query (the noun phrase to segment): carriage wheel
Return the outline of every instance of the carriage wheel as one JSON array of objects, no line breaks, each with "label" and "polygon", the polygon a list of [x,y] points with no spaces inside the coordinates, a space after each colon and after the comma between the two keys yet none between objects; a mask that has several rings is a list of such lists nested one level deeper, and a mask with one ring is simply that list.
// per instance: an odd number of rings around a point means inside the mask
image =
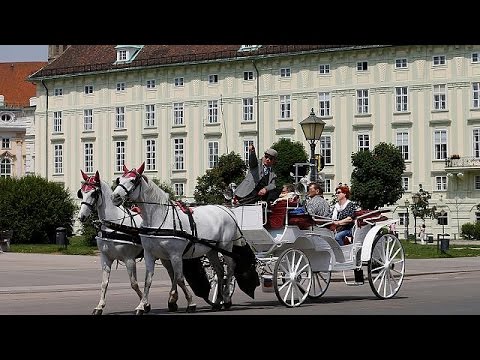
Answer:
[{"label": "carriage wheel", "polygon": [[[214,274],[210,279],[209,277],[210,285],[210,291],[208,299],[211,303],[210,305],[214,304],[217,299],[218,295],[218,279],[216,274]],[[232,277],[232,280],[230,286],[230,296],[232,296],[234,292],[236,282],[234,277]]]},{"label": "carriage wheel", "polygon": [[329,271],[327,272],[313,272],[312,280],[312,284],[308,295],[309,298],[313,299],[321,297],[326,291],[330,283],[331,277],[331,272]]},{"label": "carriage wheel", "polygon": [[303,252],[297,249],[286,249],[279,257],[275,264],[273,277],[274,281],[273,283],[275,292],[278,299],[281,303],[288,307],[296,307],[302,304],[309,294],[312,283],[312,272],[309,260]]},{"label": "carriage wheel", "polygon": [[[208,279],[210,283],[210,290],[208,298],[209,305],[213,305],[217,299],[218,295],[218,278],[213,268],[206,257],[202,258],[203,265],[207,274]],[[235,288],[235,284],[236,282],[233,276],[230,286],[230,296],[232,296],[234,292]]]},{"label": "carriage wheel", "polygon": [[368,263],[368,279],[372,290],[377,297],[381,299],[386,299],[391,298],[397,294],[403,282],[405,270],[405,258],[403,246],[398,238],[391,234],[385,234],[374,240],[372,248],[371,258]]}]

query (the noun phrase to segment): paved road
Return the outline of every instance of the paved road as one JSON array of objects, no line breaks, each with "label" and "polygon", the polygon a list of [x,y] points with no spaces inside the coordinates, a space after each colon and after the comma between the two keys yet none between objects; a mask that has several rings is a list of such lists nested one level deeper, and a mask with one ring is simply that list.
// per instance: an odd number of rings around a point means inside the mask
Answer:
[{"label": "paved road", "polygon": [[[99,289],[98,276],[92,279],[91,270],[100,271],[99,256],[59,255],[37,254],[6,253],[0,253],[0,294],[5,293],[74,290]],[[453,273],[461,272],[480,271],[480,257],[465,257],[460,258],[414,259],[406,259],[406,277],[424,274]],[[169,286],[170,283],[166,272],[161,265],[157,265],[155,275],[155,286]],[[130,284],[126,280],[124,272],[116,279],[116,271],[112,271],[112,277],[109,289],[118,288],[130,288]],[[139,279],[143,283],[144,261],[138,263]],[[76,276],[72,280],[71,272],[75,272]]]}]

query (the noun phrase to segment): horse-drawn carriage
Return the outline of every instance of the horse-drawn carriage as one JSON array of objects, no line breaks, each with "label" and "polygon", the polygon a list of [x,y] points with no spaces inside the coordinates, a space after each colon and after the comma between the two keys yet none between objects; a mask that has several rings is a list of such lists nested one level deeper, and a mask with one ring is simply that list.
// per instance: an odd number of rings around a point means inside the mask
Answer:
[{"label": "horse-drawn carriage", "polygon": [[[110,239],[96,237],[102,253],[102,266],[104,271],[101,300],[94,313],[101,314],[105,303],[105,295],[111,264],[115,258],[126,262],[132,286],[141,299],[136,309],[137,315],[151,310],[148,297],[156,262],[159,258],[173,280],[168,301],[168,310],[177,311],[178,290],[177,285],[181,287],[187,300],[187,311],[195,311],[196,307],[191,293],[186,284],[184,274],[187,259],[198,259],[194,264],[194,273],[198,270],[197,264],[203,269],[200,259],[206,255],[209,278],[205,275],[207,291],[198,295],[190,282],[195,294],[201,297],[215,309],[223,307],[227,309],[232,305],[231,297],[237,284],[244,292],[253,297],[255,288],[260,284],[264,292],[274,292],[281,303],[289,307],[299,306],[308,298],[317,298],[323,295],[328,288],[333,272],[342,272],[347,285],[364,285],[363,267],[367,268],[368,281],[375,295],[383,300],[395,296],[403,283],[405,264],[403,247],[397,237],[385,230],[388,225],[399,220],[385,218],[384,214],[387,210],[364,211],[355,217],[352,244],[341,246],[335,241],[333,230],[328,229],[332,219],[313,218],[309,216],[291,214],[287,205],[281,226],[275,230],[268,226],[269,210],[265,203],[229,207],[217,205],[204,205],[188,210],[169,200],[168,194],[143,175],[144,163],[137,169],[124,169],[124,174],[117,179],[117,187],[112,193],[106,184],[100,182],[98,172],[93,179],[89,179],[83,174],[86,185],[78,195],[83,199],[81,217],[85,219],[88,209],[96,205],[104,225],[113,226],[109,216],[125,224],[127,210],[122,208],[121,213],[106,215],[111,207],[120,206],[127,199],[138,205],[142,215],[142,227],[130,226],[134,231],[121,230],[132,236],[132,241],[118,240],[113,235]],[[139,256],[138,243],[134,238],[140,238],[146,269],[145,286],[142,294],[136,282],[135,259]],[[353,270],[355,280],[350,282],[345,274]]]}]

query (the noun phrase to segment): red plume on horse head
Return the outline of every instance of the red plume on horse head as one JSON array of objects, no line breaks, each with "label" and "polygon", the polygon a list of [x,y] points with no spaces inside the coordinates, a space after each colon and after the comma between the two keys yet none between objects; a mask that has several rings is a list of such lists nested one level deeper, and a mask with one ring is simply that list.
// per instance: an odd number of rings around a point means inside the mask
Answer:
[{"label": "red plume on horse head", "polygon": [[128,169],[124,163],[123,168],[124,175],[129,172],[131,171],[136,172],[140,175],[142,175],[144,171],[145,163],[144,161],[138,169],[132,168],[134,169],[128,170]]},{"label": "red plume on horse head", "polygon": [[99,184],[100,182],[100,176],[98,170],[96,172],[94,176],[93,177],[89,177],[83,170],[80,170],[83,178],[86,183],[93,184]]},{"label": "red plume on horse head", "polygon": [[87,174],[82,171],[84,170],[80,170],[83,178],[85,180],[83,181],[88,181],[88,177],[89,178]]}]

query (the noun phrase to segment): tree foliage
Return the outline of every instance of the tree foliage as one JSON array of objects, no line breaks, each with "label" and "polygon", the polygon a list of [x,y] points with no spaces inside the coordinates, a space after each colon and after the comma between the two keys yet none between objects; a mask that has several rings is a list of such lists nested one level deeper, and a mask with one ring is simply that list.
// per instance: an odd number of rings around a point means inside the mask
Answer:
[{"label": "tree foliage", "polygon": [[224,192],[230,183],[235,183],[238,185],[244,178],[247,167],[240,155],[233,152],[229,152],[231,153],[220,156],[217,166],[211,169],[206,170],[205,175],[198,177],[194,193],[194,198],[197,203],[212,204],[225,204]]},{"label": "tree foliage", "polygon": [[292,183],[293,179],[290,173],[294,171],[293,165],[296,163],[304,163],[308,162],[308,156],[303,143],[299,142],[300,141],[293,142],[289,139],[284,138],[270,146],[278,152],[277,162],[274,167],[274,170],[277,175],[276,184],[277,188],[281,188],[285,183]]},{"label": "tree foliage", "polygon": [[72,234],[74,218],[74,214],[78,211],[78,206],[68,190],[61,184],[49,181],[39,176],[29,175],[21,178],[0,178],[0,228],[14,230],[12,243],[45,243],[54,242],[57,227],[65,227],[67,235]]},{"label": "tree foliage", "polygon": [[401,152],[396,146],[382,142],[375,146],[374,151],[362,151],[352,154],[352,164],[354,167],[351,178],[351,199],[359,204],[362,209],[377,209],[389,205],[393,205],[397,200],[401,198],[404,192],[401,176],[405,169],[405,164]]}]

